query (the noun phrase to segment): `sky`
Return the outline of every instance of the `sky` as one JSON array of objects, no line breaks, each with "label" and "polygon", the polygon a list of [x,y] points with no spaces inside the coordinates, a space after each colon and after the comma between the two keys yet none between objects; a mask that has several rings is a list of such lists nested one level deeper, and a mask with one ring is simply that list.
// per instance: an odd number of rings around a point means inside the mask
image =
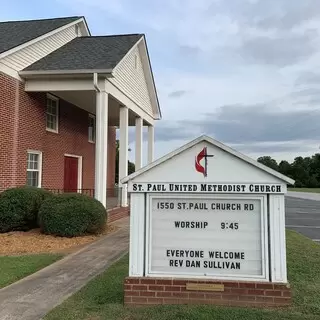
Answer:
[{"label": "sky", "polygon": [[[32,0],[11,0],[1,7],[0,20],[35,19],[79,15],[85,16],[92,34],[97,35],[132,33],[145,33],[162,113],[162,120],[155,124],[155,159],[160,157],[201,135],[206,134],[254,158],[268,154],[278,161],[284,159],[291,161],[297,156],[308,156],[320,151],[320,8],[318,0],[295,1],[291,0],[155,0],[52,0],[48,1]],[[134,130],[130,130],[130,158],[134,160]],[[144,161],[146,161],[147,146],[144,142]]]}]

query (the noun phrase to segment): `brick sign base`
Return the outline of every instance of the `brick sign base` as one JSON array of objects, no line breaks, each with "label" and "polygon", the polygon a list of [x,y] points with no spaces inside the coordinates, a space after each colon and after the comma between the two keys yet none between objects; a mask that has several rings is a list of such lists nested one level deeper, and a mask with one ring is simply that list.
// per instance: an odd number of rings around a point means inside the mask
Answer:
[{"label": "brick sign base", "polygon": [[256,307],[284,307],[290,305],[291,301],[291,292],[289,284],[262,283],[258,282],[242,282],[197,280],[179,279],[135,277],[126,277],[124,284],[124,305],[135,306],[162,304],[203,304]]}]

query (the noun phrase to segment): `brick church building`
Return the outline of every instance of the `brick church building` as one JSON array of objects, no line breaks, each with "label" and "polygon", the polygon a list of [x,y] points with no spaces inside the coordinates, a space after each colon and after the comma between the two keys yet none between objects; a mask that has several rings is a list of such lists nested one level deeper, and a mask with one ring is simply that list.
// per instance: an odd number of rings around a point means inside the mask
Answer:
[{"label": "brick church building", "polygon": [[[116,129],[119,128],[119,180],[127,175],[128,151],[128,126],[135,126],[136,132],[135,147],[136,151],[135,160],[136,170],[142,166],[142,145],[143,127],[148,126],[148,162],[153,161],[154,143],[154,122],[162,118],[145,38],[143,34],[96,36],[91,35],[84,17],[61,18],[38,20],[0,22],[0,106],[1,110],[0,125],[0,191],[13,186],[27,185],[62,191],[79,191],[92,190],[94,196],[106,206],[107,190],[115,188]],[[121,198],[121,205],[127,206],[127,190],[122,187]]]}]

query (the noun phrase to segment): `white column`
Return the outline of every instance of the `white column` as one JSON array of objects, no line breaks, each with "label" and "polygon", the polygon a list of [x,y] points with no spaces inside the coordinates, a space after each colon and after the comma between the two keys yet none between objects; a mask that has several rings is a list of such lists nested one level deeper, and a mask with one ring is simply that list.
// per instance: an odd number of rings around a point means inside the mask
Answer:
[{"label": "white column", "polygon": [[285,208],[284,195],[270,195],[269,198],[270,229],[270,255],[269,259],[271,260],[271,281],[274,282],[287,283],[287,273],[286,250],[286,245],[285,222]]},{"label": "white column", "polygon": [[127,200],[127,184],[121,184],[121,179],[122,179],[128,175],[128,108],[124,106],[120,106],[120,123],[119,130],[120,128],[119,155],[119,187],[122,188],[121,197],[121,204],[122,206],[126,206],[128,205]]},{"label": "white column", "polygon": [[129,257],[129,276],[135,276],[140,277],[145,276],[144,272],[144,268],[145,264],[144,257],[146,256],[145,249],[145,243],[146,239],[145,230],[145,209],[146,211],[145,202],[145,193],[131,193],[130,210],[130,234]]},{"label": "white column", "polygon": [[104,91],[96,92],[96,132],[95,155],[95,198],[98,200],[106,207],[107,177],[107,163],[108,129],[108,93]]},{"label": "white column", "polygon": [[154,127],[151,125],[149,125],[148,128],[148,164],[152,162],[154,157]]},{"label": "white column", "polygon": [[136,136],[135,155],[135,169],[137,170],[141,168],[142,166],[142,150],[143,132],[143,119],[137,116],[135,124],[136,126]]}]

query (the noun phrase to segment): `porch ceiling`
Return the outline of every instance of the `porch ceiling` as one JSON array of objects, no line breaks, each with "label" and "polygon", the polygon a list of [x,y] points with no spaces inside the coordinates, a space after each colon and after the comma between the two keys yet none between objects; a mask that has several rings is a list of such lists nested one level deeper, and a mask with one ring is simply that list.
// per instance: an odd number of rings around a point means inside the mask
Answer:
[{"label": "porch ceiling", "polygon": [[[93,114],[96,114],[96,91],[51,91],[52,94],[72,104]],[[109,100],[108,109],[109,121],[108,126],[119,126],[120,112],[120,108],[121,104],[112,96],[109,93]],[[129,107],[129,126],[135,126],[135,120],[137,116]],[[147,122],[144,122],[144,125],[147,125]]]}]

